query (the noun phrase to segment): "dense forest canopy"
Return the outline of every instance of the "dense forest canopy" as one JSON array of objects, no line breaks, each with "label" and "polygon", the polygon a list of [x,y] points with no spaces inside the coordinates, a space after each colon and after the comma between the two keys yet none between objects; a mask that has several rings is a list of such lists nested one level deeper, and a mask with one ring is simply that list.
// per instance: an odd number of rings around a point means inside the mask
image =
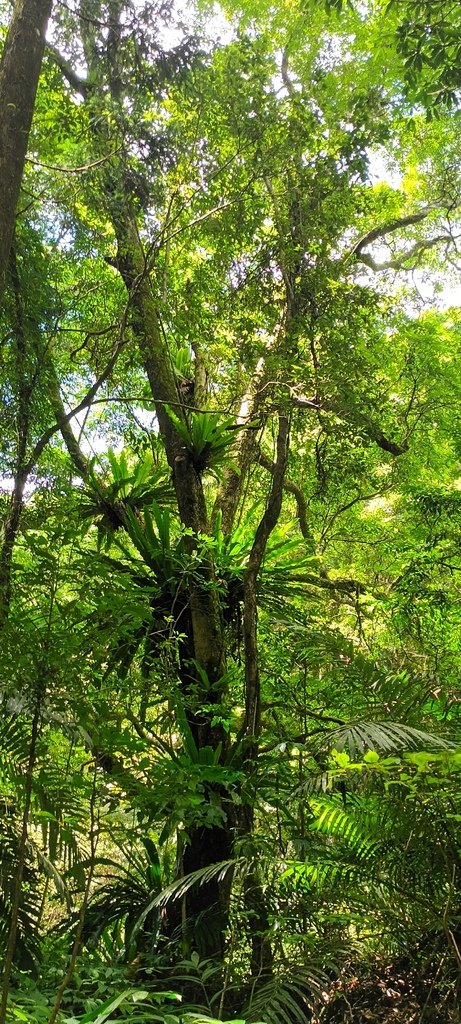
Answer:
[{"label": "dense forest canopy", "polygon": [[0,389],[2,401],[0,583],[0,945],[2,972],[0,1022],[227,1021],[298,1024],[309,1021],[457,1021],[461,963],[460,606],[461,465],[460,158],[461,14],[451,0],[294,0],[184,4],[119,0],[20,0],[4,5],[0,72]]}]

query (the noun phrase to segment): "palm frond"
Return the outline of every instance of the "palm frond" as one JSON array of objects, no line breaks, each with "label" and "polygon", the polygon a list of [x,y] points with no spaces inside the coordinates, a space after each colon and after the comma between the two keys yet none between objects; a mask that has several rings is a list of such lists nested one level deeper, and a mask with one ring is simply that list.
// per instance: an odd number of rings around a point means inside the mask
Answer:
[{"label": "palm frond", "polygon": [[[38,876],[28,859],[24,867],[18,914],[18,922],[15,953],[15,961],[21,969],[33,972],[39,955],[39,938],[37,930],[40,901],[38,889]],[[0,827],[0,954],[4,953],[9,930],[15,881],[17,874],[20,837],[20,824],[14,820],[2,821]]]},{"label": "palm frond", "polygon": [[326,976],[320,965],[307,964],[302,974],[291,970],[289,974],[282,974],[255,988],[244,1010],[245,1019],[251,1023],[262,1019],[269,1024],[307,1024],[311,1020],[313,1007],[320,999],[327,980]]},{"label": "palm frond", "polygon": [[377,722],[363,721],[342,726],[330,731],[322,739],[322,746],[340,751],[347,749],[353,758],[367,751],[380,751],[390,754],[408,750],[452,749],[455,745],[446,739],[425,731],[417,729],[402,723],[394,722]]},{"label": "palm frond", "polygon": [[166,905],[171,900],[181,899],[191,888],[197,885],[205,885],[216,878],[221,882],[230,871],[234,871],[240,869],[248,863],[245,858],[232,858],[197,870],[179,879],[163,889],[151,905],[161,907]]}]

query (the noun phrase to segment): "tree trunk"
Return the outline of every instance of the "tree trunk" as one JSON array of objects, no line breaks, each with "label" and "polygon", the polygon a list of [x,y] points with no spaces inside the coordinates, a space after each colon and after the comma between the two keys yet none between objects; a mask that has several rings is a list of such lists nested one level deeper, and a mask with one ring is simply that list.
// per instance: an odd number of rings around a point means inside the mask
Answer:
[{"label": "tree trunk", "polygon": [[[146,269],[145,260],[133,219],[130,215],[131,197],[127,195],[122,217],[118,207],[112,220],[117,234],[123,276],[135,309],[135,327],[142,361],[149,381],[168,462],[171,467],[179,515],[183,525],[193,533],[186,541],[191,554],[196,546],[195,535],[209,531],[206,505],[202,479],[165,408],[172,405],[177,415],[184,415],[179,400],[179,394],[168,348],[160,330],[157,309]],[[202,558],[189,582],[188,605],[188,635],[180,644],[179,676],[189,726],[198,750],[206,746],[217,747],[219,743],[224,757],[228,747],[228,736],[220,725],[212,725],[212,712],[187,707],[189,693],[198,684],[203,686],[203,676],[208,680],[208,691],[203,693],[203,703],[219,705],[223,693],[218,684],[226,670],[224,628],[218,592],[214,585],[214,568],[212,558]],[[229,894],[226,887],[215,878],[204,885],[199,885],[187,892],[184,942],[189,948],[197,949],[202,957],[223,958]],[[232,843],[229,827],[214,826],[190,828],[183,855],[183,870],[186,875],[232,856]],[[216,795],[204,789],[204,801],[212,802]],[[202,671],[200,677],[194,668],[194,662]]]},{"label": "tree trunk", "polygon": [[7,512],[2,525],[2,538],[0,548],[0,631],[3,627],[8,617],[11,599],[12,571],[13,553],[22,515],[25,485],[30,471],[27,465],[27,451],[31,413],[31,403],[33,387],[28,366],[28,346],[27,342],[23,299],[15,249],[12,246],[9,261],[11,281],[14,295],[13,329],[14,333],[16,379],[13,383],[17,392],[17,410],[15,420],[17,439],[17,447],[14,470],[14,484]]},{"label": "tree trunk", "polygon": [[9,255],[13,236],[16,210],[23,172],[39,77],[45,45],[45,34],[53,0],[17,0],[6,39],[0,64],[0,303],[3,295]]},{"label": "tree trunk", "polygon": [[[243,805],[238,815],[237,830],[244,839],[250,837],[254,830],[254,809],[251,800],[254,773],[257,761],[261,723],[260,692],[260,672],[257,636],[257,601],[256,586],[269,538],[278,521],[282,505],[282,493],[289,448],[289,418],[280,413],[277,443],[277,452],[272,479],[272,485],[265,511],[257,528],[247,567],[244,584],[244,613],[245,675],[246,692],[245,699],[245,728],[246,746],[244,760],[244,768],[248,783],[247,803]],[[273,965],[272,948],[268,934],[269,922],[264,892],[257,863],[254,859],[246,875],[244,893],[245,902],[251,934],[251,973],[253,978],[270,977]]]}]

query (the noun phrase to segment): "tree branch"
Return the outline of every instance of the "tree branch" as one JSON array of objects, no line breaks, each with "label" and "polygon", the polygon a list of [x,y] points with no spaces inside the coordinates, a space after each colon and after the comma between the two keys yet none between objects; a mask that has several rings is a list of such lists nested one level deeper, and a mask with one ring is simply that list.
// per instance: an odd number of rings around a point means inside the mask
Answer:
[{"label": "tree branch", "polygon": [[437,207],[430,205],[422,210],[406,216],[393,219],[369,231],[356,242],[349,255],[356,255],[361,253],[364,248],[380,238],[406,227],[422,222]]},{"label": "tree branch", "polygon": [[251,550],[245,575],[244,586],[244,607],[243,626],[245,650],[245,681],[246,685],[245,706],[245,732],[247,737],[252,738],[253,748],[257,741],[260,725],[260,681],[257,639],[257,579],[264,556],[268,540],[277,523],[281,511],[283,484],[288,454],[289,420],[286,415],[280,414],[276,457],[272,480],[272,484],[266,510],[259,523]]},{"label": "tree branch", "polygon": [[[283,483],[283,489],[294,496],[296,503],[299,525],[302,536],[306,540],[312,541],[312,536],[309,530],[307,519],[307,507],[306,500],[300,486],[285,477]],[[267,470],[273,475],[276,469],[276,464],[260,450],[259,457],[259,462],[262,467]]]},{"label": "tree branch", "polygon": [[108,363],[80,403],[69,412],[65,413],[63,417],[59,416],[59,421],[48,428],[39,439],[36,444],[24,470],[27,473],[31,472],[51,437],[59,430],[62,432],[71,419],[90,405],[99,389],[111,374],[124,343],[123,333],[119,339],[113,353]]},{"label": "tree branch", "polygon": [[74,434],[64,407],[57,379],[53,372],[52,385],[51,400],[58,428],[61,432],[63,439],[69,454],[80,476],[84,479],[88,476],[90,465],[88,460],[84,454],[77,439]]},{"label": "tree branch", "polygon": [[357,262],[362,262],[374,272],[378,272],[391,269],[395,270],[414,269],[405,267],[406,263],[426,251],[434,247],[442,242],[453,242],[452,235],[443,234],[445,235],[439,235],[431,239],[418,241],[415,245],[398,257],[379,263],[366,253],[355,254]]},{"label": "tree branch", "polygon": [[69,85],[84,98],[86,98],[90,89],[88,81],[77,74],[70,63],[58,50],[53,44],[47,42],[47,49],[54,62],[62,72]]},{"label": "tree branch", "polygon": [[[247,431],[242,430],[238,439],[231,466],[227,467],[225,471],[223,481],[219,489],[212,515],[213,522],[219,510],[222,514],[222,530],[226,535],[231,532],[246,475],[253,461],[256,457],[258,441],[255,433],[249,435]],[[242,425],[251,421],[257,416],[264,399],[266,385],[261,386],[267,375],[265,361],[262,356],[258,361],[251,386],[241,400],[237,422]]]},{"label": "tree branch", "polygon": [[317,588],[324,589],[334,592],[338,592],[348,594],[362,594],[367,592],[366,586],[354,579],[344,578],[331,579],[326,575],[320,577],[303,573],[298,575],[293,573],[290,577],[290,581],[294,583],[298,582],[308,584]]},{"label": "tree branch", "polygon": [[353,425],[355,419],[356,425],[361,428],[374,443],[383,450],[397,457],[403,455],[408,449],[408,441],[404,440],[400,444],[390,439],[384,434],[379,426],[371,421],[365,414],[355,411],[351,417],[335,402],[327,399],[308,398],[297,393],[295,388],[291,388],[292,401],[299,409],[313,409],[332,413],[338,418]]},{"label": "tree branch", "polygon": [[100,166],[110,160],[121,151],[120,146],[118,148],[98,159],[87,164],[75,167],[66,167],[59,165],[50,164],[41,162],[33,158],[26,157],[26,162],[33,164],[35,166],[45,169],[71,175],[74,174],[79,174]]}]

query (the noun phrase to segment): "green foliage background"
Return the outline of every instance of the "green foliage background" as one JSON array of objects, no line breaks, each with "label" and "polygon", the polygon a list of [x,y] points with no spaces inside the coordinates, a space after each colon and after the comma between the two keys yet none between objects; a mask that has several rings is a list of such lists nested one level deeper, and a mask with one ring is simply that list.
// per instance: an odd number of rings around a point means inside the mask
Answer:
[{"label": "green foliage background", "polygon": [[[385,962],[409,966],[423,985],[422,1014],[433,990],[445,996],[444,1012],[457,1014],[460,962],[460,557],[461,469],[459,264],[459,10],[453,3],[304,3],[199,5],[195,8],[84,0],[55,9],[40,83],[0,329],[2,547],[0,553],[0,948],[6,956],[11,918],[18,920],[7,1012],[11,1020],[62,1022],[238,1020],[271,1024],[333,1019],[343,980]],[[279,507],[258,555],[277,487],[281,421],[290,422]]]}]

